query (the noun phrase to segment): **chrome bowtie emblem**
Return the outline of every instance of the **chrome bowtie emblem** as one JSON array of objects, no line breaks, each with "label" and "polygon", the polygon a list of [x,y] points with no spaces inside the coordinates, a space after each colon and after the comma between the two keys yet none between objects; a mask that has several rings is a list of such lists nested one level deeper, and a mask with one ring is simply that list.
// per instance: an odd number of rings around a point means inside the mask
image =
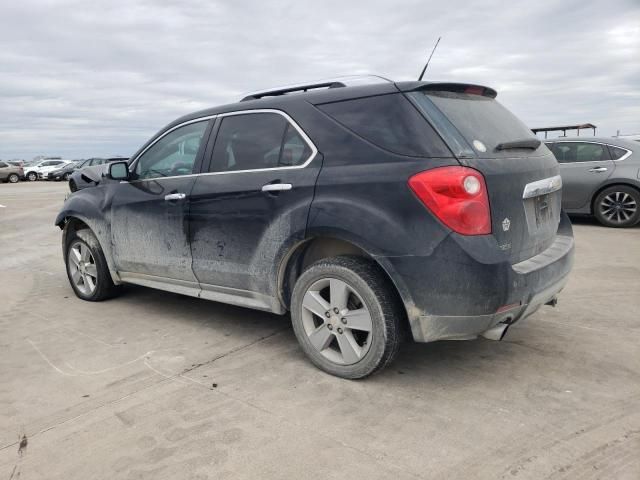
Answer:
[{"label": "chrome bowtie emblem", "polygon": [[509,230],[511,222],[510,222],[509,218],[505,218],[502,222],[502,227],[505,232]]}]

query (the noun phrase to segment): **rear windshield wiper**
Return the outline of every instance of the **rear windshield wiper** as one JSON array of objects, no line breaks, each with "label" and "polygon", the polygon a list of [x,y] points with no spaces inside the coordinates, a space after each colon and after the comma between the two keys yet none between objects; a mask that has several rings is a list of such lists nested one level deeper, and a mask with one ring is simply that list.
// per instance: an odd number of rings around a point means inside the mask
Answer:
[{"label": "rear windshield wiper", "polygon": [[519,149],[528,149],[535,150],[543,143],[539,140],[534,138],[529,139],[525,139],[506,142],[501,143],[496,146],[496,150]]}]

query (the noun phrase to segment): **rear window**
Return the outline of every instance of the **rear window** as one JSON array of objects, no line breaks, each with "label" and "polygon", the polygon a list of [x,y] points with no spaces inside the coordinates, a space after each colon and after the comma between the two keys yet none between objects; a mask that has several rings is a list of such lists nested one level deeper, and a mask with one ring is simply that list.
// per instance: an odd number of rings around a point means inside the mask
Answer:
[{"label": "rear window", "polygon": [[451,152],[431,126],[408,100],[401,94],[389,94],[318,105],[320,109],[357,135],[381,148],[397,154],[422,157],[451,157]]},{"label": "rear window", "polygon": [[532,131],[514,115],[493,98],[475,94],[444,91],[430,91],[428,92],[414,92],[409,94],[426,116],[434,122],[440,132],[448,141],[456,153],[462,156],[474,155],[491,157],[504,156],[531,155],[532,150],[517,149],[495,150],[500,143],[535,138]]}]

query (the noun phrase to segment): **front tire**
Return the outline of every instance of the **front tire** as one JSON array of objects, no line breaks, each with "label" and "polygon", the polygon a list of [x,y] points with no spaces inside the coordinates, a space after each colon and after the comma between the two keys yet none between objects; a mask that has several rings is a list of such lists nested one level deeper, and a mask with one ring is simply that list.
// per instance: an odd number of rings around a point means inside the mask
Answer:
[{"label": "front tire", "polygon": [[117,288],[112,281],[104,254],[94,234],[88,229],[75,230],[67,235],[65,250],[65,261],[67,274],[71,287],[79,298],[88,301],[101,301],[114,296],[117,292]]},{"label": "front tire", "polygon": [[291,315],[294,332],[304,352],[315,365],[322,370],[336,376],[349,379],[364,378],[392,362],[401,345],[404,310],[393,287],[378,266],[368,259],[352,256],[340,256],[322,260],[310,266],[299,278],[294,287],[291,303]]},{"label": "front tire", "polygon": [[604,190],[597,196],[594,202],[594,213],[598,221],[604,226],[618,228],[626,228],[634,226],[640,219],[640,192],[632,187],[621,185],[615,185]]},{"label": "front tire", "polygon": [[69,188],[72,193],[77,191],[78,190],[75,182],[72,178],[69,182]]},{"label": "front tire", "polygon": [[37,180],[38,178],[38,177],[37,173],[33,172],[29,172],[26,176],[27,180],[32,182]]},{"label": "front tire", "polygon": [[11,183],[18,183],[19,180],[19,176],[16,174],[10,174],[8,177],[8,182]]}]

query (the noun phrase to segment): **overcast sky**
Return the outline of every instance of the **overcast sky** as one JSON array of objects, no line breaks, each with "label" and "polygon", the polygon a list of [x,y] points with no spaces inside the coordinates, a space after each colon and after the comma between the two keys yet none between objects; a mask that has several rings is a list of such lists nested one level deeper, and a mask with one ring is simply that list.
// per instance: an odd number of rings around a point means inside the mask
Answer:
[{"label": "overcast sky", "polygon": [[130,155],[159,128],[184,113],[237,100],[243,92],[279,85],[348,74],[375,73],[397,80],[416,79],[438,35],[443,37],[429,68],[426,79],[476,82],[497,88],[499,100],[531,127],[588,122],[597,124],[599,134],[640,133],[640,0],[561,0],[509,1],[502,0],[436,1],[429,0],[307,1],[266,0],[228,1],[203,0],[157,1],[114,0],[48,1],[20,0],[0,2],[0,158],[31,158],[39,154],[77,158],[118,154]]}]

